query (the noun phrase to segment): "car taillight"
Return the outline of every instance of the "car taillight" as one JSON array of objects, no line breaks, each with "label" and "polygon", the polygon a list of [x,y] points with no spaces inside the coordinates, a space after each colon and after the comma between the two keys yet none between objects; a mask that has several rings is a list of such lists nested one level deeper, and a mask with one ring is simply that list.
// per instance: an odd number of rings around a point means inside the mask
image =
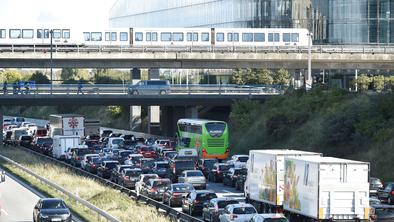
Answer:
[{"label": "car taillight", "polygon": [[200,203],[200,201],[198,200],[194,200],[193,203],[196,204]]},{"label": "car taillight", "polygon": [[96,168],[96,165],[94,164],[93,163],[92,168]]},{"label": "car taillight", "polygon": [[204,147],[202,150],[202,153],[207,154],[207,151]]},{"label": "car taillight", "polygon": [[394,195],[394,191],[391,191],[391,195]]},{"label": "car taillight", "polygon": [[230,147],[228,147],[225,152],[225,153],[229,153],[230,151]]},{"label": "car taillight", "polygon": [[183,194],[179,193],[173,193],[173,196],[181,196]]},{"label": "car taillight", "polygon": [[80,160],[80,157],[78,156],[77,155],[76,160]]},{"label": "car taillight", "polygon": [[124,178],[123,176],[124,180],[129,180],[129,176],[124,176]]},{"label": "car taillight", "polygon": [[235,214],[230,214],[230,219],[233,220],[237,218],[237,215]]},{"label": "car taillight", "polygon": [[153,188],[149,191],[152,193],[157,192],[157,189],[155,188]]}]

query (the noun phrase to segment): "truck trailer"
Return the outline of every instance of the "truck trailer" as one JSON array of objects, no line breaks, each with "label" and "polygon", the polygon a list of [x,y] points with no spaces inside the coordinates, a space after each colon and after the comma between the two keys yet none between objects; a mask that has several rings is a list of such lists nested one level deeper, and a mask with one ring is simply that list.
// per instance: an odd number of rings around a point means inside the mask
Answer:
[{"label": "truck trailer", "polygon": [[298,156],[311,156],[318,157],[323,155],[318,153],[295,150],[277,149],[272,150],[250,150],[249,159],[246,164],[248,171],[247,177],[244,188],[247,201],[255,206],[260,213],[264,213],[275,212],[279,213],[283,211],[284,187],[285,189],[284,177],[285,165],[284,158],[291,156],[293,157]]},{"label": "truck trailer", "polygon": [[370,209],[369,204],[369,163],[330,157],[308,156],[295,157],[285,156],[285,180],[283,208],[291,221],[368,221]]},{"label": "truck trailer", "polygon": [[53,138],[53,143],[52,156],[57,159],[65,159],[66,157],[67,152],[69,148],[74,148],[79,147],[81,139],[80,137],[76,135],[72,136],[67,136],[55,135]]},{"label": "truck trailer", "polygon": [[85,136],[92,135],[100,135],[100,120],[96,119],[85,119],[84,121],[85,133],[84,131]]},{"label": "truck trailer", "polygon": [[53,114],[49,116],[50,126],[50,136],[53,137],[57,135],[67,136],[76,135],[82,138],[84,137],[84,118],[82,115],[74,114]]}]

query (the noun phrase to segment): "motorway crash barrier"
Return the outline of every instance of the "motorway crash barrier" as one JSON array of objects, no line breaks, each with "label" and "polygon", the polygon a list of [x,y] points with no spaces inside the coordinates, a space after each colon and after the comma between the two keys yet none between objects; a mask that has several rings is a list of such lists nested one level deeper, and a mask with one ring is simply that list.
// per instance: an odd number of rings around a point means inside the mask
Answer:
[{"label": "motorway crash barrier", "polygon": [[[63,167],[65,167],[73,171],[78,174],[92,179],[100,183],[110,187],[118,190],[126,194],[131,198],[137,201],[140,201],[148,205],[155,207],[158,211],[163,210],[166,215],[173,219],[177,221],[184,222],[203,222],[203,220],[197,218],[176,210],[176,209],[169,207],[169,206],[143,195],[137,196],[136,192],[130,189],[124,187],[105,179],[76,167],[70,165],[66,163],[53,158],[23,147],[19,147],[19,148],[32,153],[48,160]],[[31,171],[17,163],[7,158],[0,155],[0,159],[1,158],[11,161],[11,163],[14,163],[23,170],[27,170],[26,172],[33,175],[38,177],[36,178],[41,178],[49,183],[54,185],[54,187],[62,188],[57,185],[35,174]],[[63,189],[67,194],[65,195],[69,194],[79,199],[85,203],[89,203],[87,201],[83,200],[68,192]],[[108,220],[111,221],[119,221],[114,218],[116,220]],[[104,213],[106,212],[100,210]],[[97,206],[96,209],[101,210],[97,208]]]}]

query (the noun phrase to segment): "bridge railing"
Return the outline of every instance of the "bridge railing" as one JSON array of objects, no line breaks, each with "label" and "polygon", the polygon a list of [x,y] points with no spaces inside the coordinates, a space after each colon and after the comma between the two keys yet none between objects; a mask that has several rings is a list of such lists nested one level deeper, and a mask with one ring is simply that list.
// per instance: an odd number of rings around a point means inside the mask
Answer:
[{"label": "bridge railing", "polygon": [[[59,94],[74,95],[78,94],[83,95],[118,95],[133,96],[129,90],[130,84],[83,84],[81,90],[79,90],[78,84],[56,84],[52,85],[52,92],[50,84],[39,84],[31,85],[28,90],[23,85],[19,88],[15,87],[11,84],[7,84],[7,90],[4,90],[4,85],[0,84],[1,89],[0,96],[19,95],[51,94]],[[174,84],[170,86],[170,90],[166,95],[207,95],[211,94],[218,95],[234,95],[257,94],[283,94],[287,86],[279,85],[245,85],[223,84],[182,84],[178,85]],[[154,86],[153,87],[141,89],[141,91],[159,89]]]},{"label": "bridge railing", "polygon": [[[115,46],[111,45],[103,46],[98,45],[96,46],[92,45],[86,46],[68,45],[54,45],[52,53],[59,53],[146,53],[165,52],[184,53],[199,52],[222,53],[308,53],[308,47],[304,46],[296,46],[292,45],[284,46],[252,46],[254,47],[246,46],[186,46],[171,45],[169,46],[157,46],[153,45],[139,46]],[[389,54],[394,53],[394,44],[388,44],[386,45],[313,45],[311,49],[312,53],[354,53],[369,54],[374,53]],[[19,46],[9,45],[9,46],[0,46],[0,53],[6,52],[15,53],[24,53],[28,52],[37,53],[48,53],[48,57],[51,49],[47,46],[40,45],[24,46]]]}]

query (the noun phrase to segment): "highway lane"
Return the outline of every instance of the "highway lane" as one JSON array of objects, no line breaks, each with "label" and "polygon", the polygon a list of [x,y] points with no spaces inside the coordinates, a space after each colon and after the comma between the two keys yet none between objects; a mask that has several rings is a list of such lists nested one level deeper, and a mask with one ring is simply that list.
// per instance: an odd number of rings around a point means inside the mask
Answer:
[{"label": "highway lane", "polygon": [[42,196],[26,186],[23,185],[9,176],[7,174],[5,182],[0,184],[0,199],[1,209],[0,222],[28,222],[32,221],[32,215],[34,206],[37,202]]}]

